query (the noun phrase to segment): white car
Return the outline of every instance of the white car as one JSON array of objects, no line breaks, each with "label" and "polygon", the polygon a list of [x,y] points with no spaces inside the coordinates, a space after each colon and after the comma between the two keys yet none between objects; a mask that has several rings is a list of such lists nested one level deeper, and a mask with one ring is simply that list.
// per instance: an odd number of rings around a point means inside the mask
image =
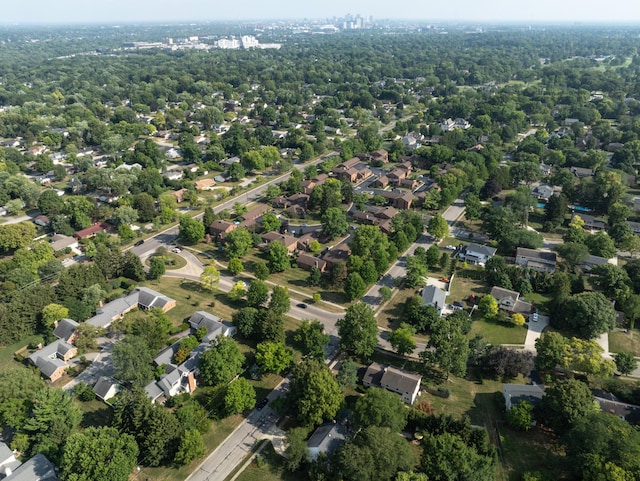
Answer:
[{"label": "white car", "polygon": [[532,314],[531,317],[534,322],[537,322],[538,320],[538,313],[536,312]]}]

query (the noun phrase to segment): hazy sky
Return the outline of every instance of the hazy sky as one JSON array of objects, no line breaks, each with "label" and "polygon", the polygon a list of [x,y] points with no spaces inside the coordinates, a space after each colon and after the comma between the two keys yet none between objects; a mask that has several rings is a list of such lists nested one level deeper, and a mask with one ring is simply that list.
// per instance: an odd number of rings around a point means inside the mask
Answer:
[{"label": "hazy sky", "polygon": [[94,23],[214,21],[219,20],[253,20],[283,18],[323,18],[351,13],[380,18],[498,22],[505,21],[538,22],[611,22],[640,23],[640,0],[613,0],[605,1],[583,0],[419,0],[172,0],[3,0],[0,23]]}]

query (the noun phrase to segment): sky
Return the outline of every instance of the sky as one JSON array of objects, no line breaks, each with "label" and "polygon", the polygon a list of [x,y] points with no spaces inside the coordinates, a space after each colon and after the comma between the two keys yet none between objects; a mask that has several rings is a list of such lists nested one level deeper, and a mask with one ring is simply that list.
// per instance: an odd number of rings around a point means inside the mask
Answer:
[{"label": "sky", "polygon": [[349,13],[381,19],[408,19],[434,21],[466,21],[492,23],[511,22],[539,23],[544,22],[597,23],[608,22],[640,23],[640,0],[610,0],[605,2],[592,0],[403,0],[172,0],[3,0],[0,24],[96,23],[185,22],[220,21],[243,21],[277,19],[311,19],[345,15]]}]

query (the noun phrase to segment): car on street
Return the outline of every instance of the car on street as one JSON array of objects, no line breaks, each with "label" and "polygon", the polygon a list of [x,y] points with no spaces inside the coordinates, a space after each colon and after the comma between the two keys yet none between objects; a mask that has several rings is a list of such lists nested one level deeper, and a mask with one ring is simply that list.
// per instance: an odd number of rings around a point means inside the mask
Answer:
[{"label": "car on street", "polygon": [[307,307],[307,304],[303,303],[299,303],[298,302],[297,307],[304,309],[308,308]]},{"label": "car on street", "polygon": [[174,247],[171,251],[174,253],[179,253],[183,250],[182,249],[178,247]]},{"label": "car on street", "polygon": [[144,240],[140,240],[138,241],[133,245],[136,247],[144,244],[145,241]]},{"label": "car on street", "polygon": [[256,406],[257,410],[261,410],[267,405],[269,401],[267,398],[264,398],[258,402]]}]

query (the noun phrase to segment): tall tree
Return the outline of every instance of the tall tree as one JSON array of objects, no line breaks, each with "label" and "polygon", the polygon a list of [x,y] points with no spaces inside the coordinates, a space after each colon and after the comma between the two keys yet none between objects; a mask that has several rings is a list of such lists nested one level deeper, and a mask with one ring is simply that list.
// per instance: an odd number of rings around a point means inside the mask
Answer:
[{"label": "tall tree", "polygon": [[329,342],[329,337],[324,331],[324,327],[318,320],[302,320],[301,324],[294,334],[294,341],[301,345],[304,354],[316,359],[320,360],[324,359],[325,347]]},{"label": "tall tree", "polygon": [[214,265],[210,265],[205,267],[200,275],[200,280],[204,287],[214,293],[218,286],[220,279],[220,273]]},{"label": "tall tree", "polygon": [[544,423],[559,434],[566,432],[578,420],[595,412],[596,410],[594,403],[593,395],[586,384],[576,379],[568,379],[563,381],[559,381],[552,385],[547,387],[543,398],[538,408]]},{"label": "tall tree", "polygon": [[322,362],[314,360],[306,360],[294,366],[291,373],[290,398],[298,419],[302,424],[310,426],[320,424],[324,421],[335,417],[343,403],[343,396],[339,385],[327,366]]},{"label": "tall tree", "polygon": [[321,220],[322,230],[322,234],[331,240],[345,234],[349,228],[349,224],[347,220],[346,214],[340,207],[332,207],[324,211]]},{"label": "tall tree", "polygon": [[239,414],[249,409],[253,409],[256,401],[256,395],[255,388],[250,384],[248,380],[240,376],[239,378],[230,383],[227,388],[224,400],[226,414]]},{"label": "tall tree", "polygon": [[363,359],[367,359],[372,355],[374,350],[377,345],[377,324],[374,313],[371,307],[364,303],[360,302],[349,307],[346,311],[345,316],[337,321],[339,335],[341,339],[341,347],[350,353]]},{"label": "tall tree", "polygon": [[441,215],[437,214],[430,219],[427,226],[427,232],[438,241],[446,237],[449,233],[449,227],[447,222]]},{"label": "tall tree", "polygon": [[213,346],[203,353],[200,359],[200,377],[204,385],[213,386],[230,382],[235,376],[241,372],[245,358],[239,348],[238,344],[234,339],[224,336],[218,336]]},{"label": "tall tree", "polygon": [[381,388],[372,387],[367,390],[364,396],[360,397],[356,402],[354,409],[356,416],[356,422],[358,426],[365,428],[370,426],[387,427],[393,432],[398,433],[406,426],[408,414],[408,410],[404,408],[401,398],[396,394]]},{"label": "tall tree", "polygon": [[127,335],[124,339],[116,344],[113,349],[112,356],[113,364],[116,371],[116,378],[122,381],[130,383],[134,386],[141,387],[145,386],[154,377],[152,363],[154,354],[151,350],[146,340],[142,336]]},{"label": "tall tree", "polygon": [[398,355],[404,356],[413,352],[416,347],[416,343],[413,336],[415,335],[415,329],[410,325],[406,323],[401,323],[401,325],[389,335],[389,342]]}]

